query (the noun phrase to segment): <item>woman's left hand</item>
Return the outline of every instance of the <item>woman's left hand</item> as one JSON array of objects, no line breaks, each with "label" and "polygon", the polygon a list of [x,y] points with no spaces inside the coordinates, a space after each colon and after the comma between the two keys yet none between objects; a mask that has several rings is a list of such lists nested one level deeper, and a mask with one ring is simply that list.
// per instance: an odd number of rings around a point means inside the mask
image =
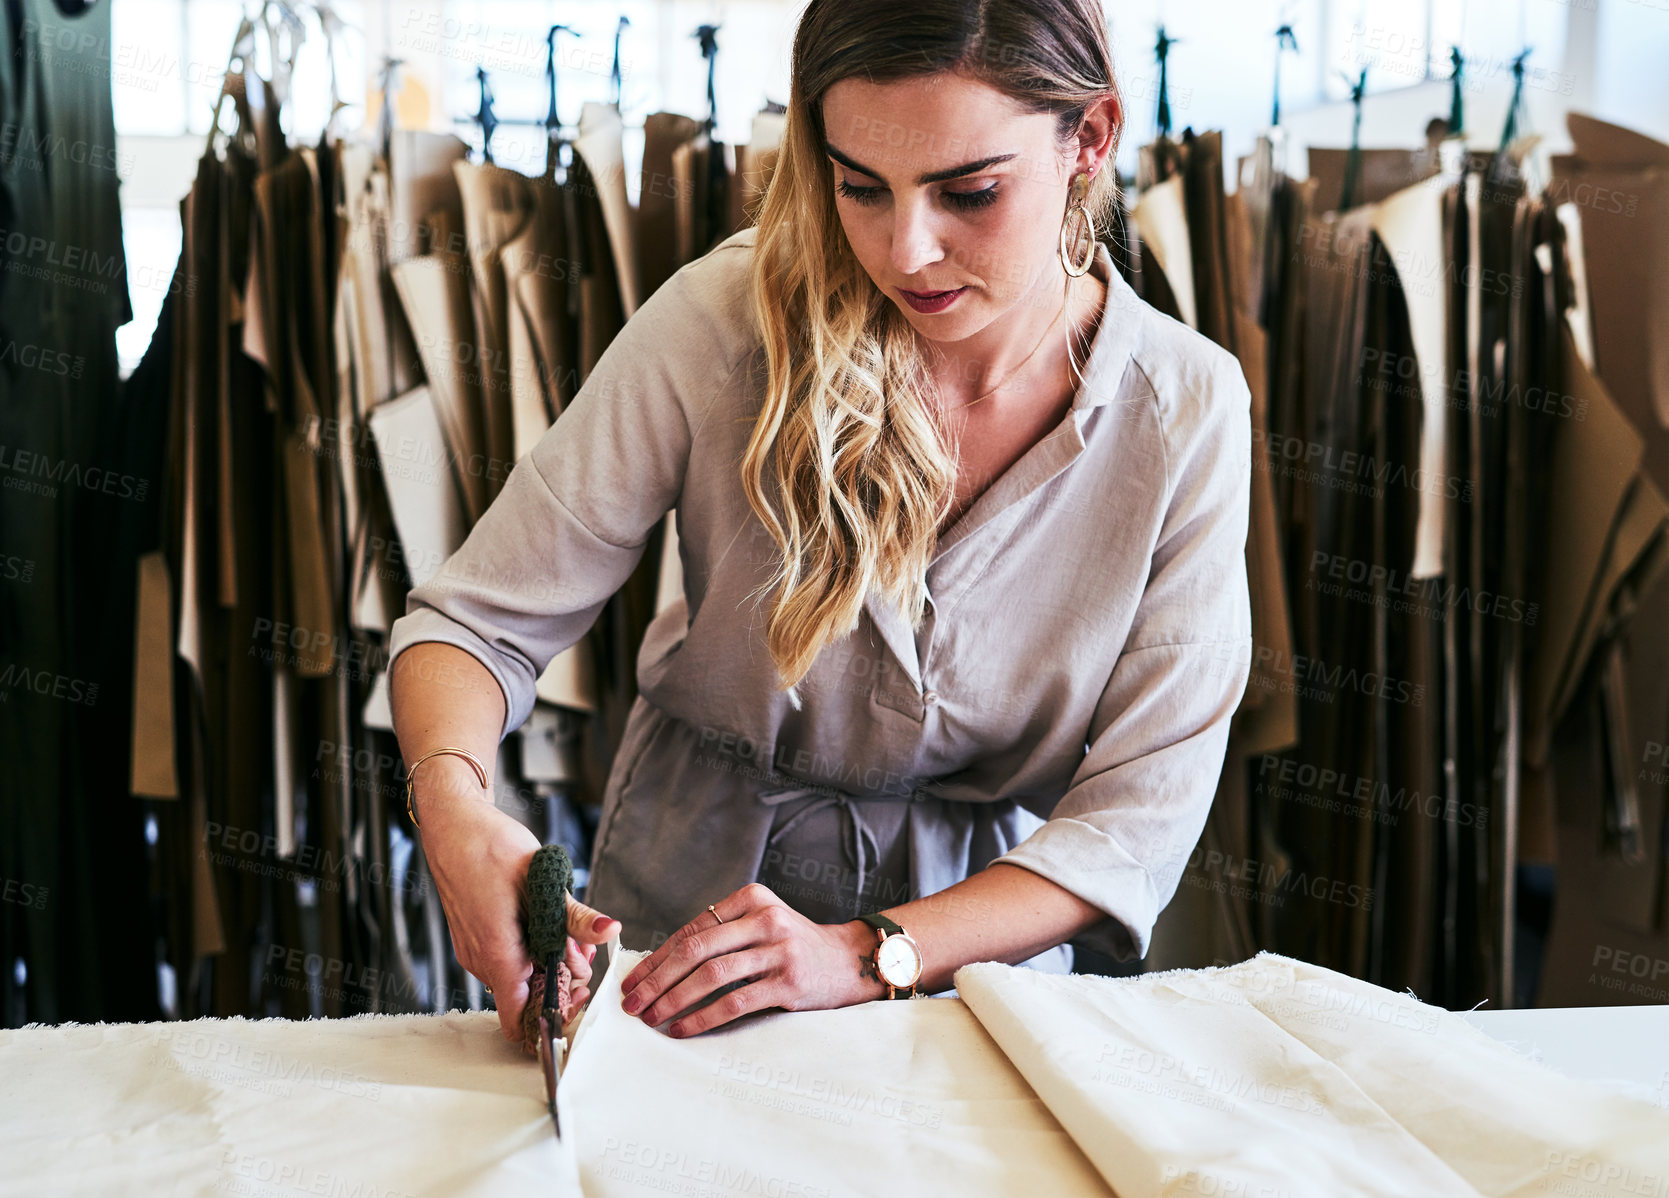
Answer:
[{"label": "woman's left hand", "polygon": [[691,1036],[726,1023],[746,1013],[775,1007],[795,1011],[836,1008],[886,996],[886,986],[875,974],[871,956],[876,939],[866,926],[855,921],[836,925],[818,925],[789,906],[766,885],[751,882],[715,904],[715,912],[703,911],[635,966],[622,983],[623,1009],[655,1027],[732,983],[745,982],[676,1022],[668,1030],[675,1037]]}]

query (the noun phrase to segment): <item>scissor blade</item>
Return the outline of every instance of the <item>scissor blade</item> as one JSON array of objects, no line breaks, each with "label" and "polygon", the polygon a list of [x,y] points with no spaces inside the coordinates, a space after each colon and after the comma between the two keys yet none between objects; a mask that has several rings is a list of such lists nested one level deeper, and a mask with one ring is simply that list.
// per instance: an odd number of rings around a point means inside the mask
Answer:
[{"label": "scissor blade", "polygon": [[541,1065],[544,1075],[549,1110],[553,1124],[553,1130],[558,1139],[561,1135],[556,1098],[558,1074],[555,1039],[553,1028],[554,1012],[548,1008],[541,1012],[539,1019]]}]

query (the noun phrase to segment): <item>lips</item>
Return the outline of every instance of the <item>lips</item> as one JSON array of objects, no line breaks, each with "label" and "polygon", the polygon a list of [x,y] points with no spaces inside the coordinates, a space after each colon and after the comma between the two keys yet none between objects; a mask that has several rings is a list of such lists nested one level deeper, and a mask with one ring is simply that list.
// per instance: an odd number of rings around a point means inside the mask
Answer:
[{"label": "lips", "polygon": [[930,314],[945,310],[956,301],[968,288],[962,287],[955,289],[927,292],[899,289],[900,297],[916,311]]}]

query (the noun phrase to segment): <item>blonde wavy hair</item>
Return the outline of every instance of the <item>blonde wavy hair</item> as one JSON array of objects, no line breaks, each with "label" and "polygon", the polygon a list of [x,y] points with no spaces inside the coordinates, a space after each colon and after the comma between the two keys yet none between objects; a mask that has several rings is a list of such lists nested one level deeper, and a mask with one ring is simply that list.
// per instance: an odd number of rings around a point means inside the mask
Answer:
[{"label": "blonde wavy hair", "polygon": [[[962,72],[1003,92],[1034,112],[1055,113],[1061,144],[1075,137],[1090,101],[1117,93],[1101,0],[810,0],[796,31],[786,127],[777,165],[759,213],[750,289],[768,363],[765,396],[740,469],[748,502],[779,547],[779,566],[756,594],[777,591],[767,622],[767,645],[791,698],[823,646],[855,629],[865,597],[873,587],[916,628],[925,609],[925,574],[936,544],[936,530],[953,505],[957,457],[936,416],[921,348],[908,322],[852,253],[837,211],[820,106],[830,86],[849,76],[880,82],[948,70]],[[1117,194],[1116,171],[1098,171],[1086,201],[1099,229]],[[780,513],[769,500],[772,489],[783,501]]]}]

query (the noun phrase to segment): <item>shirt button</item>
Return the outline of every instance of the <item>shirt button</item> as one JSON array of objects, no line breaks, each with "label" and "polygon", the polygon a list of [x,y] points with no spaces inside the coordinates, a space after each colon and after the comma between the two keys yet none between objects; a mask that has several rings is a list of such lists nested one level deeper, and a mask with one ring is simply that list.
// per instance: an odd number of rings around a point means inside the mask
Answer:
[{"label": "shirt button", "polygon": [[928,706],[932,706],[936,705],[940,697],[937,691],[933,690],[929,690],[924,693],[923,698],[924,703]]}]

